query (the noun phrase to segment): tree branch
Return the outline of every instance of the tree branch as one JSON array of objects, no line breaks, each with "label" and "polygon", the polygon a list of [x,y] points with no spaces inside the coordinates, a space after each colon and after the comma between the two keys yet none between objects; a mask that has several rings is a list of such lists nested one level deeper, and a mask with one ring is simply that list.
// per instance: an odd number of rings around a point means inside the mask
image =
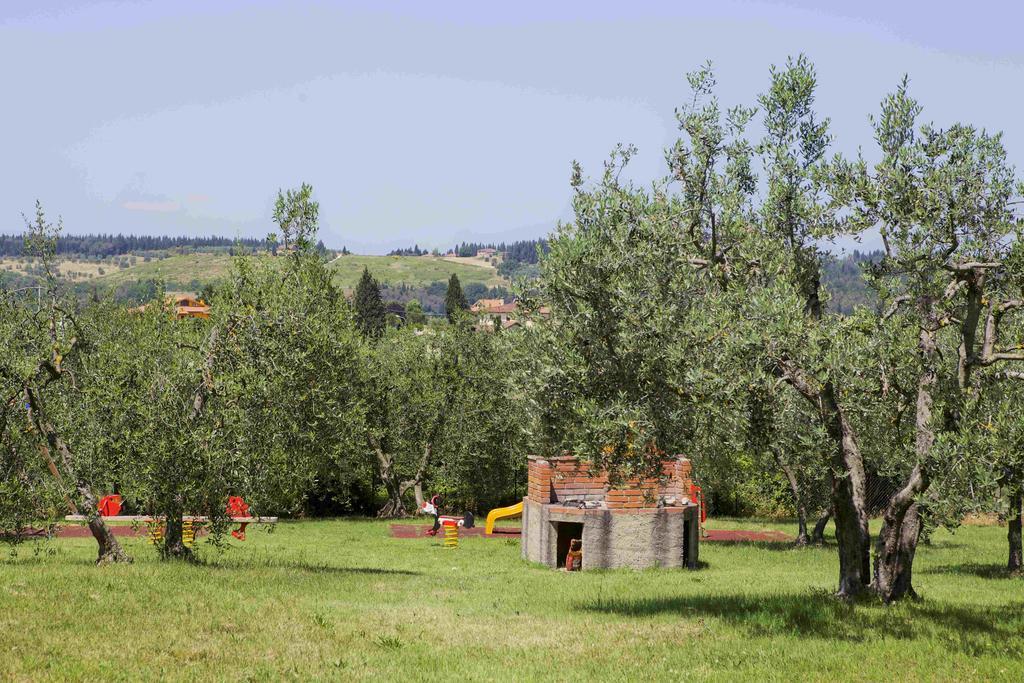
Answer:
[{"label": "tree branch", "polygon": [[887,310],[882,316],[881,320],[883,321],[887,320],[896,313],[900,305],[910,301],[911,297],[908,295],[903,295],[894,299]]},{"label": "tree branch", "polygon": [[947,263],[943,264],[943,268],[949,271],[960,273],[971,272],[976,270],[997,269],[1003,266],[1003,262],[962,262],[960,263]]}]

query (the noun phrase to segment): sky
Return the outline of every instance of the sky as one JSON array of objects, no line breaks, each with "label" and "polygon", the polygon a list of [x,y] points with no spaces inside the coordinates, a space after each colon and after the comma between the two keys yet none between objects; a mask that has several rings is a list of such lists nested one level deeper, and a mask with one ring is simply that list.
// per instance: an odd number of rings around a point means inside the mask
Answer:
[{"label": "sky", "polygon": [[382,2],[183,0],[116,2],[1,0],[0,16],[0,86],[5,96],[0,116],[0,232],[18,232],[37,199],[73,233],[89,232],[264,237],[272,230],[272,204],[278,190],[310,182],[320,203],[321,237],[328,246],[375,254],[402,246],[447,247],[461,240],[495,241],[541,237],[570,216],[570,162],[576,159],[594,176],[616,142],[636,144],[639,150],[630,177],[645,183],[664,174],[663,151],[677,136],[674,109],[688,98],[685,74],[709,59],[715,65],[722,105],[749,104],[767,87],[769,67],[803,52],[816,64],[819,77],[818,112],[831,118],[838,151],[849,155],[872,145],[869,117],[906,72],[927,120],[943,126],[958,120],[1004,132],[1011,159],[1024,168],[1024,44],[1018,39],[1024,4],[1007,1],[812,2],[808,0],[684,2]]}]

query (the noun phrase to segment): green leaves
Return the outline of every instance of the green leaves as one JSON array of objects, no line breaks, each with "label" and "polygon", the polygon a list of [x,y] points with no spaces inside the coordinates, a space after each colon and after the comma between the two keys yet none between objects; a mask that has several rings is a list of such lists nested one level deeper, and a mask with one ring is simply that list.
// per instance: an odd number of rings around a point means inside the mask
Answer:
[{"label": "green leaves", "polygon": [[312,249],[318,228],[319,204],[312,197],[313,189],[311,185],[303,183],[298,190],[279,191],[275,203],[273,217],[280,231],[284,248],[296,247],[300,250]]}]

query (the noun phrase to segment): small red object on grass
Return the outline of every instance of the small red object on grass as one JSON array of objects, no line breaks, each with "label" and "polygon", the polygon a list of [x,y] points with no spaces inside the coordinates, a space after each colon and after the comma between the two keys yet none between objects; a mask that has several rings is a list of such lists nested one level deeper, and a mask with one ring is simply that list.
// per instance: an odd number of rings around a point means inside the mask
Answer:
[{"label": "small red object on grass", "polygon": [[690,490],[690,495],[691,501],[698,503],[700,508],[700,520],[703,525],[707,518],[707,511],[701,487],[691,483]]}]

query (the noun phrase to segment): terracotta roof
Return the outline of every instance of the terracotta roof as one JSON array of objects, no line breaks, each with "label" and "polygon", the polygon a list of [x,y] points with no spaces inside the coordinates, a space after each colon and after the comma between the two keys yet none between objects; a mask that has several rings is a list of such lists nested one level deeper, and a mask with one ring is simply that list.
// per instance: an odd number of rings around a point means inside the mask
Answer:
[{"label": "terracotta roof", "polygon": [[[505,303],[500,300],[488,300],[482,299],[475,304],[471,309],[473,312],[485,315],[492,314],[511,314],[515,313],[519,310],[517,302]],[[550,307],[543,306],[538,311],[539,315],[546,316],[550,315]]]},{"label": "terracotta roof", "polygon": [[504,305],[504,299],[480,299],[472,305],[470,310],[474,312],[489,312],[492,308]]}]

